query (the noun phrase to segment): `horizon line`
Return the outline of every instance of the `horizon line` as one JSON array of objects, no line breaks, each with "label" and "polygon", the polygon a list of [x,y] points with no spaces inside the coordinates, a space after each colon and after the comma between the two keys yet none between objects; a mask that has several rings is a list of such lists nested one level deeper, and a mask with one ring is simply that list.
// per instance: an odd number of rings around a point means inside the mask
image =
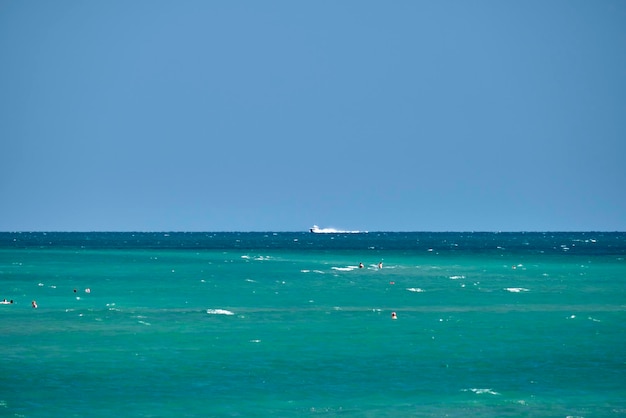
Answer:
[{"label": "horizon line", "polygon": [[308,230],[11,230],[0,230],[0,233],[16,234],[27,233],[162,233],[166,234],[175,233],[301,233],[315,235],[337,235],[335,234],[353,235],[379,233],[492,233],[496,234],[499,233],[625,233],[626,231],[622,230],[599,230],[591,229],[589,230],[392,230],[350,231],[346,232],[342,231],[322,233],[313,233]]}]

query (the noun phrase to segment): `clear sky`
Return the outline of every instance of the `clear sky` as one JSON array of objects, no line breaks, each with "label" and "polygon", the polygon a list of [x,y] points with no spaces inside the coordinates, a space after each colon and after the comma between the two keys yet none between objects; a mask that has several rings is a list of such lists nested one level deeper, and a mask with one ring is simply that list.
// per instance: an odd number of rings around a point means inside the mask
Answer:
[{"label": "clear sky", "polygon": [[0,231],[301,231],[313,226],[379,231],[517,231],[626,230],[626,2],[620,0],[478,1],[323,1],[0,0]]}]

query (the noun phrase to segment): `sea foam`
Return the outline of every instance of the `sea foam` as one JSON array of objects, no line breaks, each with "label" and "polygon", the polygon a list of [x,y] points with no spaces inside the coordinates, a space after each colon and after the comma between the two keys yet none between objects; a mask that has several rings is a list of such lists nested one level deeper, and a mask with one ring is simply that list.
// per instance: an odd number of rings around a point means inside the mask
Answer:
[{"label": "sea foam", "polygon": [[471,388],[469,389],[463,389],[462,391],[466,392],[470,391],[474,393],[479,395],[482,394],[499,395],[499,393],[488,388]]},{"label": "sea foam", "polygon": [[529,289],[518,287],[516,288],[505,288],[506,291],[514,293],[527,292],[529,291]]},{"label": "sea foam", "polygon": [[207,314],[216,315],[234,315],[234,313],[228,310],[222,309],[207,309]]}]

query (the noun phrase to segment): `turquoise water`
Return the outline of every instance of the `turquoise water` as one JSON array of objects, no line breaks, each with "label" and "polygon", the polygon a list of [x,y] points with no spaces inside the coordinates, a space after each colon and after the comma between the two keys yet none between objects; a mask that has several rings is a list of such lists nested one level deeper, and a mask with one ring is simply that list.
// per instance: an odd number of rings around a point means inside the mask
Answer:
[{"label": "turquoise water", "polygon": [[14,304],[0,305],[0,360],[0,417],[68,417],[351,416],[355,417],[458,416],[504,417],[509,416],[593,417],[626,416],[626,233],[383,233],[353,234],[253,233],[0,233],[0,299],[14,300]]}]

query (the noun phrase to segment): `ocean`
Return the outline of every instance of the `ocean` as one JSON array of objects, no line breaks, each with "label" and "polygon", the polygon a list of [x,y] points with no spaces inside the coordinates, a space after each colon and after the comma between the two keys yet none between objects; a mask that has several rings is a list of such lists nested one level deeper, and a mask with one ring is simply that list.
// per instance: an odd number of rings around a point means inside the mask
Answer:
[{"label": "ocean", "polygon": [[313,234],[308,232],[228,233],[0,233],[0,302],[0,350],[0,417],[283,417],[320,416],[383,417],[626,417],[626,233],[588,232],[582,233],[397,233]]}]

